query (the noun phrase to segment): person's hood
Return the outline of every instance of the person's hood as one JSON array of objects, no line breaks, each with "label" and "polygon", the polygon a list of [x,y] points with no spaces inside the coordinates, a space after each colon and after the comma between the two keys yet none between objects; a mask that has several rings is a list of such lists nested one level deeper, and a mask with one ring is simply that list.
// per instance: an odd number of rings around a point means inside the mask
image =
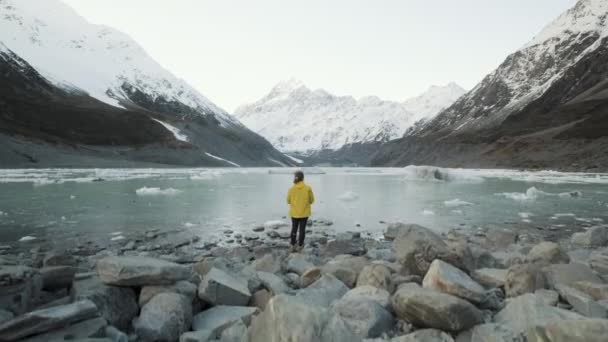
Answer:
[{"label": "person's hood", "polygon": [[299,188],[303,188],[307,185],[302,181],[299,182],[295,184],[294,183],[294,187]]}]

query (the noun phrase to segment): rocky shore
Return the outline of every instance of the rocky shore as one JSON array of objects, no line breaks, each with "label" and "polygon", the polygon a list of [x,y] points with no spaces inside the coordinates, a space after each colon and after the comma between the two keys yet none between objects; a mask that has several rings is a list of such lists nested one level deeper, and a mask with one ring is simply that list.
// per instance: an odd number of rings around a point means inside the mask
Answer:
[{"label": "rocky shore", "polygon": [[64,250],[53,249],[44,245],[0,246],[0,341],[170,341],[193,342],[211,341],[240,342],[294,341],[397,342],[434,341],[440,342],[529,341],[607,341],[608,332],[608,226],[591,226],[570,236],[535,235],[502,228],[451,231],[442,235],[415,224],[389,223],[381,240],[356,232],[332,234],[329,221],[314,221],[305,250],[300,253],[289,253],[285,226],[279,221],[251,228],[250,235],[225,231],[229,247],[202,243],[194,236],[179,232],[148,231],[122,237],[105,246],[88,243]]}]

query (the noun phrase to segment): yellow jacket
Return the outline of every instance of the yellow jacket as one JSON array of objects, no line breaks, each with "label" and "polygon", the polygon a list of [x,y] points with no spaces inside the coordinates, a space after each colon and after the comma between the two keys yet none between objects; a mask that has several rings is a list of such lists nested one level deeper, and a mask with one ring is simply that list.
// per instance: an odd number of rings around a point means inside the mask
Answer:
[{"label": "yellow jacket", "polygon": [[289,205],[289,216],[293,218],[303,218],[311,216],[311,205],[314,201],[314,195],[310,186],[307,185],[303,182],[298,182],[291,187],[288,192],[287,197],[287,202]]}]

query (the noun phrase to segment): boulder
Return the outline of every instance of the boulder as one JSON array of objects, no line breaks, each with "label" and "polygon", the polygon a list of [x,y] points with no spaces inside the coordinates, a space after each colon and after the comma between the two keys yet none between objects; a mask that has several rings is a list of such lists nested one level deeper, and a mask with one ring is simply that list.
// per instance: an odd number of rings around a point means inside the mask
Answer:
[{"label": "boulder", "polygon": [[570,258],[566,252],[555,242],[549,242],[545,241],[538,244],[533,247],[529,252],[527,256],[527,261],[534,263],[548,264],[565,263],[570,263]]},{"label": "boulder", "polygon": [[384,238],[387,240],[392,241],[394,240],[403,233],[403,234],[407,234],[408,233],[411,226],[416,226],[418,225],[406,224],[398,222],[394,223],[390,223],[384,233]]},{"label": "boulder", "polygon": [[426,275],[423,280],[423,287],[439,291],[456,296],[474,303],[481,303],[484,299],[485,293],[485,289],[462,271],[447,263],[438,259],[433,261]]},{"label": "boulder", "polygon": [[190,278],[192,272],[190,268],[171,262],[153,258],[136,256],[130,257],[121,257],[115,256],[102,259],[97,262],[96,269],[100,279],[103,283],[108,285],[127,286],[164,285],[169,285],[181,280],[186,280]]},{"label": "boulder", "polygon": [[330,274],[341,280],[347,287],[351,288],[355,286],[359,274],[368,263],[368,260],[363,257],[359,257],[348,255],[339,255],[326,263],[322,268],[322,273],[326,274]]},{"label": "boulder", "polygon": [[439,259],[450,262],[451,258],[450,252],[447,245],[437,234],[426,228],[416,225],[408,225],[399,229],[399,233],[393,243],[393,248],[396,252],[396,259],[402,268],[401,273],[404,275],[415,275],[424,276],[434,259]]},{"label": "boulder", "polygon": [[129,338],[126,333],[123,332],[112,326],[106,326],[104,332],[106,337],[111,339],[114,342],[129,342]]},{"label": "boulder", "polygon": [[40,269],[40,273],[42,277],[43,290],[51,291],[60,289],[69,288],[71,287],[76,273],[76,268],[69,266],[47,266]]},{"label": "boulder", "polygon": [[588,266],[584,264],[574,263],[568,264],[556,264],[545,267],[543,270],[548,283],[552,288],[559,284],[571,286],[574,282],[585,281],[593,283],[603,283],[603,280]]},{"label": "boulder", "polygon": [[310,342],[355,342],[363,340],[353,333],[343,320],[331,310],[321,306],[312,305],[301,299],[283,294],[271,299],[263,313],[253,318],[247,337],[249,342],[287,341]]},{"label": "boulder", "polygon": [[177,341],[182,334],[190,330],[192,322],[192,306],[190,301],[185,297],[176,293],[160,293],[155,296],[143,306],[140,316],[135,320],[133,325],[136,334],[141,341]]},{"label": "boulder", "polygon": [[487,230],[485,234],[485,240],[482,246],[489,249],[503,249],[503,250],[514,243],[518,240],[518,234],[512,230],[499,228],[492,228]]},{"label": "boulder", "polygon": [[547,341],[554,342],[606,342],[608,334],[608,320],[602,319],[572,320],[558,320],[549,321],[545,326],[540,326],[528,332],[527,339],[530,342],[543,342]]},{"label": "boulder", "polygon": [[376,264],[372,264],[364,267],[360,272],[356,282],[357,287],[367,285],[372,286],[392,292],[393,288],[391,274],[390,270],[386,267],[382,265]]},{"label": "boulder", "polygon": [[597,247],[606,245],[608,242],[608,229],[604,226],[597,226],[589,228],[587,231],[573,234],[571,238],[571,242],[574,246],[581,247]]},{"label": "boulder", "polygon": [[261,281],[264,287],[270,291],[273,295],[277,295],[288,291],[290,289],[282,278],[272,273],[266,272],[257,272],[257,275]]},{"label": "boulder", "polygon": [[321,277],[321,269],[317,267],[313,267],[303,273],[300,278],[300,286],[301,288],[305,288],[316,281]]},{"label": "boulder", "polygon": [[513,331],[509,326],[501,324],[491,323],[481,324],[459,334],[456,339],[456,342],[525,342],[524,338]]},{"label": "boulder", "polygon": [[257,291],[253,294],[249,304],[250,306],[259,308],[260,310],[264,310],[268,301],[272,298],[272,294],[268,291],[266,289],[262,289]]},{"label": "boulder", "polygon": [[543,304],[551,306],[555,306],[558,304],[559,298],[559,294],[557,291],[545,289],[539,289],[534,292],[538,300],[542,302]]},{"label": "boulder", "polygon": [[140,307],[142,307],[151,299],[156,295],[160,293],[177,293],[182,295],[188,299],[191,303],[197,295],[197,286],[192,283],[188,281],[179,281],[172,285],[161,285],[145,286],[141,289],[138,302]]},{"label": "boulder", "polygon": [[515,264],[508,269],[505,281],[505,292],[507,297],[515,297],[527,293],[531,293],[538,289],[547,288],[547,283],[545,277],[539,266],[534,264]]},{"label": "boulder", "polygon": [[38,270],[26,266],[6,265],[0,267],[0,308],[8,310],[16,314],[21,314],[31,309],[31,308],[40,295],[42,287],[42,278]]},{"label": "boulder", "polygon": [[15,318],[0,325],[0,341],[12,341],[33,335],[44,333],[51,330],[63,328],[73,323],[83,321],[94,318],[98,315],[98,310],[94,303],[88,300],[83,300],[69,304],[31,312]]},{"label": "boulder", "polygon": [[208,331],[214,336],[219,336],[223,330],[235,323],[241,321],[248,325],[254,315],[257,315],[260,311],[258,308],[241,306],[226,306],[220,305],[206,310],[194,316],[192,327],[194,331]]},{"label": "boulder", "polygon": [[250,299],[251,295],[246,281],[240,278],[234,277],[219,269],[213,268],[207,274],[200,283],[198,292],[199,298],[212,305],[247,305]]},{"label": "boulder", "polygon": [[296,297],[300,298],[310,305],[329,306],[335,301],[340,299],[348,290],[345,284],[333,276],[328,274],[325,274],[318,280],[305,289],[300,290],[296,293]]},{"label": "boulder", "polygon": [[390,293],[385,290],[373,286],[365,285],[363,286],[359,286],[355,288],[350,290],[343,296],[341,300],[359,300],[363,299],[372,300],[376,302],[386,309],[389,309],[390,305]]},{"label": "boulder", "polygon": [[95,303],[101,316],[107,320],[109,324],[114,326],[122,330],[127,330],[131,325],[131,321],[139,312],[135,291],[131,288],[103,285],[97,276],[83,279],[84,280],[75,281],[70,295],[76,300],[88,299]]},{"label": "boulder", "polygon": [[506,269],[482,268],[476,270],[471,273],[471,277],[480,284],[488,288],[493,288],[505,286],[508,270]]},{"label": "boulder", "polygon": [[556,285],[556,289],[561,297],[572,306],[573,310],[584,316],[592,318],[604,318],[608,317],[608,312],[605,307],[599,304],[590,296],[579,290],[569,286],[559,284]]},{"label": "boulder", "polygon": [[483,319],[483,313],[470,303],[457,297],[430,289],[422,288],[415,284],[411,283],[402,285],[393,296],[391,301],[393,309],[398,317],[420,327],[425,327],[438,329],[446,331],[456,332],[468,329],[475,325],[482,323]]},{"label": "boulder", "polygon": [[585,317],[576,313],[558,308],[553,306],[546,305],[543,299],[531,293],[527,293],[511,299],[507,303],[506,307],[499,312],[494,317],[494,322],[508,326],[517,334],[524,334],[531,329],[541,326],[545,326],[550,321],[556,319],[585,319]]},{"label": "boulder", "polygon": [[297,254],[291,254],[288,259],[287,264],[287,271],[295,273],[301,275],[307,270],[315,266],[304,254]]},{"label": "boulder", "polygon": [[79,341],[82,339],[105,336],[105,329],[107,326],[107,321],[103,318],[99,317],[79,322],[59,329],[50,331],[46,333],[34,336],[20,341],[23,342],[37,342],[58,341],[75,340]]},{"label": "boulder", "polygon": [[76,266],[77,262],[74,256],[65,251],[51,251],[47,252],[43,260],[43,266],[47,267],[48,266]]},{"label": "boulder", "polygon": [[255,270],[258,271],[273,273],[277,273],[281,271],[281,266],[280,262],[274,255],[269,253],[264,255],[260,258],[253,261],[252,265]]},{"label": "boulder", "polygon": [[455,239],[449,239],[445,241],[449,251],[450,255],[450,260],[452,264],[458,265],[463,269],[469,271],[476,269],[477,262],[474,256],[472,251],[469,247],[467,241],[461,238]]},{"label": "boulder", "polygon": [[181,335],[179,339],[179,342],[215,342],[216,340],[214,334],[210,331],[204,330],[201,330],[197,331],[187,332]]},{"label": "boulder", "polygon": [[329,241],[325,246],[323,253],[325,256],[332,257],[339,255],[347,254],[357,256],[365,255],[367,251],[364,241],[361,239],[343,239],[337,238],[337,239]]},{"label": "boulder", "polygon": [[394,262],[396,260],[394,251],[393,251],[389,248],[372,248],[374,249],[369,249],[366,254],[366,257],[371,260],[382,260],[390,262]]},{"label": "boulder", "polygon": [[595,300],[604,300],[608,299],[608,284],[603,284],[595,283],[587,281],[578,281],[571,284],[573,285],[571,286],[585,293],[590,296]]},{"label": "boulder", "polygon": [[241,342],[245,341],[245,337],[247,333],[247,327],[242,321],[238,321],[233,324],[222,332],[221,336],[219,340],[221,342]]},{"label": "boulder", "polygon": [[596,254],[591,257],[588,262],[590,267],[607,281],[608,281],[608,255],[604,254]]},{"label": "boulder", "polygon": [[386,333],[392,329],[395,323],[391,314],[377,302],[372,300],[361,298],[342,298],[333,305],[333,309],[344,321],[352,330],[354,333],[362,338],[371,338],[378,337]]}]

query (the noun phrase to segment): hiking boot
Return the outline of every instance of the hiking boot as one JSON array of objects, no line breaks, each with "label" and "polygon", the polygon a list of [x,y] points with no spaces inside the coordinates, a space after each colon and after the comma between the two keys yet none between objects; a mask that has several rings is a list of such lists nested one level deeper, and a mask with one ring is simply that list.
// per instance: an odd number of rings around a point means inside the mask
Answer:
[{"label": "hiking boot", "polygon": [[295,245],[291,245],[289,251],[291,253],[296,253],[297,251],[297,247]]}]

